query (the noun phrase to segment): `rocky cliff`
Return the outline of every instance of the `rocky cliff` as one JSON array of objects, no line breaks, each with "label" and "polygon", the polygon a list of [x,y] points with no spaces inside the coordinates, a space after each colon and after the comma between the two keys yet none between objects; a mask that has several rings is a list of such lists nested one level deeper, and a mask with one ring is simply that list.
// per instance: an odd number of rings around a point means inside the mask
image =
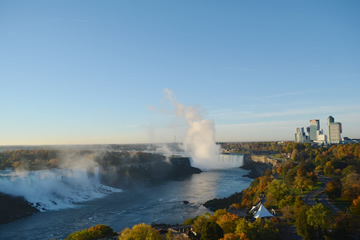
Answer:
[{"label": "rocky cliff", "polygon": [[184,178],[194,174],[202,172],[200,169],[192,167],[190,163],[190,159],[182,157],[174,157],[167,160],[155,160],[147,162],[136,163],[119,165],[117,166],[105,167],[103,170],[103,174],[101,174],[101,181],[103,184],[119,188],[129,188],[139,186],[146,186],[168,180],[174,180]]},{"label": "rocky cliff", "polygon": [[244,162],[243,166],[240,167],[243,169],[250,170],[252,171],[248,174],[243,177],[248,177],[254,179],[263,175],[265,171],[269,169],[272,170],[273,166],[277,164],[277,161],[273,159],[270,159],[265,156],[261,156],[249,154],[245,154],[247,155],[244,155]]},{"label": "rocky cliff", "polygon": [[14,197],[6,194],[0,193],[0,224],[10,222],[26,216],[29,216],[35,213],[39,212],[39,210],[34,207],[33,207],[22,197]]}]

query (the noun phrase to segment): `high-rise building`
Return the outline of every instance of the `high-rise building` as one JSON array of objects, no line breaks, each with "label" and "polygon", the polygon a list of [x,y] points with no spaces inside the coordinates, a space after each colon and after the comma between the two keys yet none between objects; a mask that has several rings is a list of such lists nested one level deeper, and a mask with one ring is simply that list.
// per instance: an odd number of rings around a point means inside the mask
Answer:
[{"label": "high-rise building", "polygon": [[329,116],[328,119],[328,140],[330,144],[339,143],[341,142],[342,124],[338,122],[334,122],[334,118],[331,116]]},{"label": "high-rise building", "polygon": [[310,134],[309,132],[310,141],[316,141],[317,139],[317,131],[320,130],[320,124],[319,119],[313,119],[315,120],[310,120]]},{"label": "high-rise building", "polygon": [[327,141],[327,136],[323,133],[323,129],[321,129],[316,132],[317,137],[316,135],[317,140],[314,142],[317,142],[319,144],[325,144]]},{"label": "high-rise building", "polygon": [[303,127],[301,128],[296,128],[295,138],[295,142],[304,143],[309,142],[309,139],[305,132]]}]

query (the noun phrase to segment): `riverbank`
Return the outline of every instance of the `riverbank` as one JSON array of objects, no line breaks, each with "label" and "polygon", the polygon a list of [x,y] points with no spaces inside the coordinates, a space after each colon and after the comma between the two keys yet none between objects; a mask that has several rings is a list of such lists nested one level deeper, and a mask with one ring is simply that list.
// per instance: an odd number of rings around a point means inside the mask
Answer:
[{"label": "riverbank", "polygon": [[[243,165],[239,168],[251,171],[247,174],[242,177],[247,177],[253,179],[263,176],[266,170],[272,170],[274,166],[278,164],[276,160],[268,158],[269,157],[250,154],[244,154]],[[216,198],[206,201],[203,205],[212,211],[217,211],[215,210],[229,208],[232,204],[241,202],[243,194],[242,192],[238,193],[235,193],[227,197],[219,199]]]}]

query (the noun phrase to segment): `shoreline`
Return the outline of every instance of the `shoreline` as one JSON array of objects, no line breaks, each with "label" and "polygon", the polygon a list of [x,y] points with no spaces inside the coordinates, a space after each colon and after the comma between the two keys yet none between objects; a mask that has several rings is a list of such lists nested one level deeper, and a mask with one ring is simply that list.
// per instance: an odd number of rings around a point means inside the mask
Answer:
[{"label": "shoreline", "polygon": [[[248,174],[243,175],[242,177],[247,177],[254,180],[259,177],[264,175],[267,170],[272,170],[274,166],[278,163],[276,160],[270,159],[265,156],[262,156],[250,154],[244,154],[244,164],[239,168],[246,170],[251,170]],[[237,203],[241,202],[242,196],[242,192],[235,192],[229,196],[224,198],[219,199],[215,198],[207,201],[202,205],[214,212],[219,209],[229,208],[233,203]]]}]

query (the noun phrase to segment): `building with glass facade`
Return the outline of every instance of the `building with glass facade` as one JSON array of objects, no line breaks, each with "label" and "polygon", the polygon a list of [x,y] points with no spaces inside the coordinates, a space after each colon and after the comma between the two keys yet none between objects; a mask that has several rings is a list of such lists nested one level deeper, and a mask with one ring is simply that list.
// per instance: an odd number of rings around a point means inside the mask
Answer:
[{"label": "building with glass facade", "polygon": [[342,127],[341,123],[337,122],[334,122],[334,118],[331,116],[329,116],[328,119],[328,141],[330,144],[334,144],[339,143],[342,141],[341,136],[342,131]]},{"label": "building with glass facade", "polygon": [[296,128],[295,138],[295,142],[304,143],[309,142],[309,138],[306,134],[303,127],[301,128]]},{"label": "building with glass facade", "polygon": [[320,130],[320,124],[319,119],[313,119],[315,120],[310,120],[310,131],[309,133],[310,141],[316,141],[317,139],[317,131]]}]

